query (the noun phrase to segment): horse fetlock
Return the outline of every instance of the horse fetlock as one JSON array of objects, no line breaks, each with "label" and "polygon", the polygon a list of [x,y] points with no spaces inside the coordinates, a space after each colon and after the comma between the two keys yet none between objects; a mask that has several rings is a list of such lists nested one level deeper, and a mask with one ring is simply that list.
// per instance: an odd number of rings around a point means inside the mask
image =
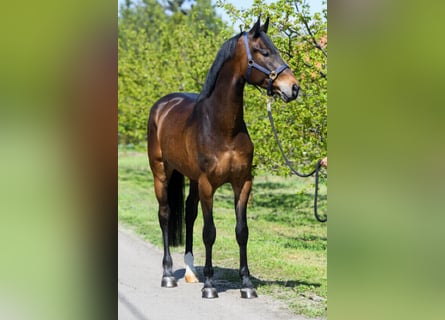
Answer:
[{"label": "horse fetlock", "polygon": [[250,282],[250,272],[248,267],[246,266],[242,266],[240,269],[239,273],[241,280],[242,278],[243,284],[247,281]]},{"label": "horse fetlock", "polygon": [[206,281],[211,281],[212,276],[213,278],[214,272],[214,268],[210,266],[205,266],[203,271],[205,278],[206,276]]}]

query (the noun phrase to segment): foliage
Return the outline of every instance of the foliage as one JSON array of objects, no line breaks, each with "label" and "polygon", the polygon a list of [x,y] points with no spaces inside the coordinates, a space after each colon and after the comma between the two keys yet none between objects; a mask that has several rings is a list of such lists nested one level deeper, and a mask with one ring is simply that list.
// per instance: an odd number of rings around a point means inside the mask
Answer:
[{"label": "foliage", "polygon": [[166,94],[179,91],[192,92],[199,92],[209,68],[219,47],[231,33],[214,12],[209,0],[196,0],[197,4],[186,11],[182,8],[172,12],[172,4],[165,8],[155,0],[144,0],[144,3],[122,7],[119,19],[119,34],[118,43],[119,57],[118,90],[119,96],[118,101],[119,143],[124,146],[131,144],[139,144],[145,141],[147,120],[150,106],[158,99]]},{"label": "foliage", "polygon": [[[200,92],[208,70],[218,50],[224,41],[235,33],[216,14],[209,0],[184,1],[178,0],[160,2],[148,0],[135,4],[128,0],[119,17],[119,141],[121,145],[144,143],[145,139],[146,123],[149,109],[154,102],[167,93],[180,91]],[[286,104],[280,101],[274,102],[272,108],[278,132],[287,156],[303,171],[309,171],[320,158],[326,155],[327,147],[327,11],[311,14],[307,3],[301,0],[281,0],[268,4],[263,0],[255,0],[251,8],[247,10],[239,10],[224,0],[218,0],[217,5],[225,10],[232,19],[232,24],[243,30],[249,29],[258,16],[270,17],[271,21],[268,33],[284,58],[293,70],[301,85],[301,95],[297,101]],[[267,96],[249,85],[245,88],[245,120],[255,146],[254,166],[283,176],[289,173],[276,145],[267,117],[266,106]]]}]

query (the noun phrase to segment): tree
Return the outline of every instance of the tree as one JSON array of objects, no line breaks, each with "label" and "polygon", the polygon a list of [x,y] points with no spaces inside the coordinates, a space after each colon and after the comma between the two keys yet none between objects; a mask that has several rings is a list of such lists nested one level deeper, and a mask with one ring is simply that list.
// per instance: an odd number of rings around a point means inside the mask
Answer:
[{"label": "tree", "polygon": [[119,31],[118,44],[119,56],[118,65],[119,69],[118,76],[118,121],[119,143],[123,146],[144,144],[146,135],[146,125],[149,109],[157,99],[168,93],[178,91],[196,92],[200,91],[207,72],[214,58],[212,52],[216,53],[223,42],[231,33],[222,21],[216,14],[209,0],[197,0],[195,5],[187,9],[181,7],[184,1],[170,1],[165,7],[155,0],[145,0],[142,2],[125,4],[121,9],[118,23]]}]

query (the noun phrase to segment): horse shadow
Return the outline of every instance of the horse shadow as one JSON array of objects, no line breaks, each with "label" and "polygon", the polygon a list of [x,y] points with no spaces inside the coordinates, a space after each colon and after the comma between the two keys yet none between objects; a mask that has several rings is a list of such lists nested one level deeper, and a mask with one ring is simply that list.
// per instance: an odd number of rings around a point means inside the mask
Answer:
[{"label": "horse shadow", "polygon": [[[218,293],[225,292],[228,290],[241,289],[241,282],[238,269],[214,267],[214,275],[213,282],[216,289]],[[252,282],[257,289],[263,286],[270,285],[275,285],[288,288],[294,288],[302,286],[313,287],[319,287],[322,285],[319,283],[296,280],[263,280],[255,277],[251,275],[250,278]],[[177,281],[183,279],[185,275],[185,268],[180,268],[182,269],[178,269],[173,273]],[[200,283],[204,283],[204,277],[203,273],[204,267],[200,266],[195,266]]]}]

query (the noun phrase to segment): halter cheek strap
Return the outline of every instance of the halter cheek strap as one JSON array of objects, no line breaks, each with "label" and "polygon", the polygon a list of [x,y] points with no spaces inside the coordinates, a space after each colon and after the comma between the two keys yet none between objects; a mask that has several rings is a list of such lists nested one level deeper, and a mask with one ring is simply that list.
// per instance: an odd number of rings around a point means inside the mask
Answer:
[{"label": "halter cheek strap", "polygon": [[287,68],[289,68],[288,64],[284,64],[279,67],[275,70],[271,71],[258,64],[253,60],[248,43],[248,34],[244,32],[244,40],[248,61],[248,65],[246,73],[246,79],[249,83],[250,81],[250,76],[252,71],[252,67],[260,71],[265,74],[269,77],[269,81],[267,90],[267,94],[272,97],[272,84],[275,79],[279,76],[279,74]]}]

